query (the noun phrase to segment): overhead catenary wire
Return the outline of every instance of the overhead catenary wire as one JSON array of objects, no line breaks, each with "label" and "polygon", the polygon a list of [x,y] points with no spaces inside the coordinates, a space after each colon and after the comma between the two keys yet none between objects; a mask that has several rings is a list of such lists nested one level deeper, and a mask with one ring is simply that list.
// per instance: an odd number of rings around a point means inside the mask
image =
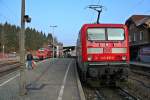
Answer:
[{"label": "overhead catenary wire", "polygon": [[1,3],[3,3],[2,6],[6,8],[7,8],[7,10],[11,13],[13,13],[13,15],[17,15],[8,5],[3,1],[5,0],[1,0]]},{"label": "overhead catenary wire", "polygon": [[4,19],[9,19],[1,13],[0,12],[0,17]]},{"label": "overhead catenary wire", "polygon": [[100,0],[91,0],[90,4],[98,4],[96,5],[100,4]]},{"label": "overhead catenary wire", "polygon": [[[0,23],[4,23],[8,22],[13,21],[11,17],[7,16],[3,15],[5,14],[0,13]],[[14,18],[15,18],[15,17],[14,16]]]},{"label": "overhead catenary wire", "polygon": [[150,13],[150,10],[148,10],[143,13]]},{"label": "overhead catenary wire", "polygon": [[139,7],[139,4],[141,6],[144,1],[145,0],[139,0],[139,1],[135,3],[136,4],[132,6],[129,10],[129,11],[134,12],[136,12],[134,11],[138,8],[136,7]]}]

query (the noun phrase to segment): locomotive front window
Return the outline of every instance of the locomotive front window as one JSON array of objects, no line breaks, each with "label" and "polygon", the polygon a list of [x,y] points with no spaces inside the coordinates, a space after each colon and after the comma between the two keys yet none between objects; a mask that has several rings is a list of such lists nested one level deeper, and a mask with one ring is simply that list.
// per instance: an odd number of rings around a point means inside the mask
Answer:
[{"label": "locomotive front window", "polygon": [[105,40],[106,39],[105,34],[105,28],[89,28],[87,31],[88,36],[88,40]]},{"label": "locomotive front window", "polygon": [[108,41],[109,40],[124,40],[124,29],[118,28],[107,28]]}]

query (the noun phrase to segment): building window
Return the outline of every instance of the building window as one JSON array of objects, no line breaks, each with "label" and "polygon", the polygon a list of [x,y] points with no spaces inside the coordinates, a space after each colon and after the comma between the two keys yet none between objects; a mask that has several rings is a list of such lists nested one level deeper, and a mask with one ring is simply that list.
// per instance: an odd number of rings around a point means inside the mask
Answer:
[{"label": "building window", "polygon": [[136,41],[136,33],[133,33],[133,41]]},{"label": "building window", "polygon": [[143,31],[140,31],[140,40],[143,40]]}]

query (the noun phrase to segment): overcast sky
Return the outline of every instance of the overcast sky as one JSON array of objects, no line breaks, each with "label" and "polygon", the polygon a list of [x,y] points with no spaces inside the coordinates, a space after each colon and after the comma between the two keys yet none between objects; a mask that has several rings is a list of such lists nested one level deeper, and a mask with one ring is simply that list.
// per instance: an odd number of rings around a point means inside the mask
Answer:
[{"label": "overcast sky", "polygon": [[[26,25],[26,26],[34,28],[38,30],[38,31],[42,31],[46,33],[52,33],[52,28],[49,26],[53,25],[57,25],[58,26],[54,31],[54,36],[57,37],[58,41],[63,43],[66,46],[75,45],[76,43],[77,35],[81,27],[84,23],[92,23],[96,21],[97,13],[94,11],[87,8],[88,5],[95,4],[100,4],[104,6],[103,12],[102,12],[100,20],[101,23],[122,23],[124,24],[125,22],[130,16],[135,14],[150,15],[150,8],[149,3],[150,5],[150,0],[26,0],[26,14],[30,15],[32,19],[31,23],[27,24]],[[6,21],[11,24],[14,24],[20,26],[21,6],[21,0],[0,0],[0,23],[5,23]]]}]

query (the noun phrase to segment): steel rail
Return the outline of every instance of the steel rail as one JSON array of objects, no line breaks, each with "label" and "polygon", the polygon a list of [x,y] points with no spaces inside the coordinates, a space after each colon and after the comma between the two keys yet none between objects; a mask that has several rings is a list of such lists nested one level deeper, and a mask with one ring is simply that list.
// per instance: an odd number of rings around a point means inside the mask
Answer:
[{"label": "steel rail", "polygon": [[143,100],[141,99],[140,98],[135,96],[131,94],[126,90],[121,88],[122,87],[117,87],[118,90],[124,94],[125,99],[130,100]]}]

